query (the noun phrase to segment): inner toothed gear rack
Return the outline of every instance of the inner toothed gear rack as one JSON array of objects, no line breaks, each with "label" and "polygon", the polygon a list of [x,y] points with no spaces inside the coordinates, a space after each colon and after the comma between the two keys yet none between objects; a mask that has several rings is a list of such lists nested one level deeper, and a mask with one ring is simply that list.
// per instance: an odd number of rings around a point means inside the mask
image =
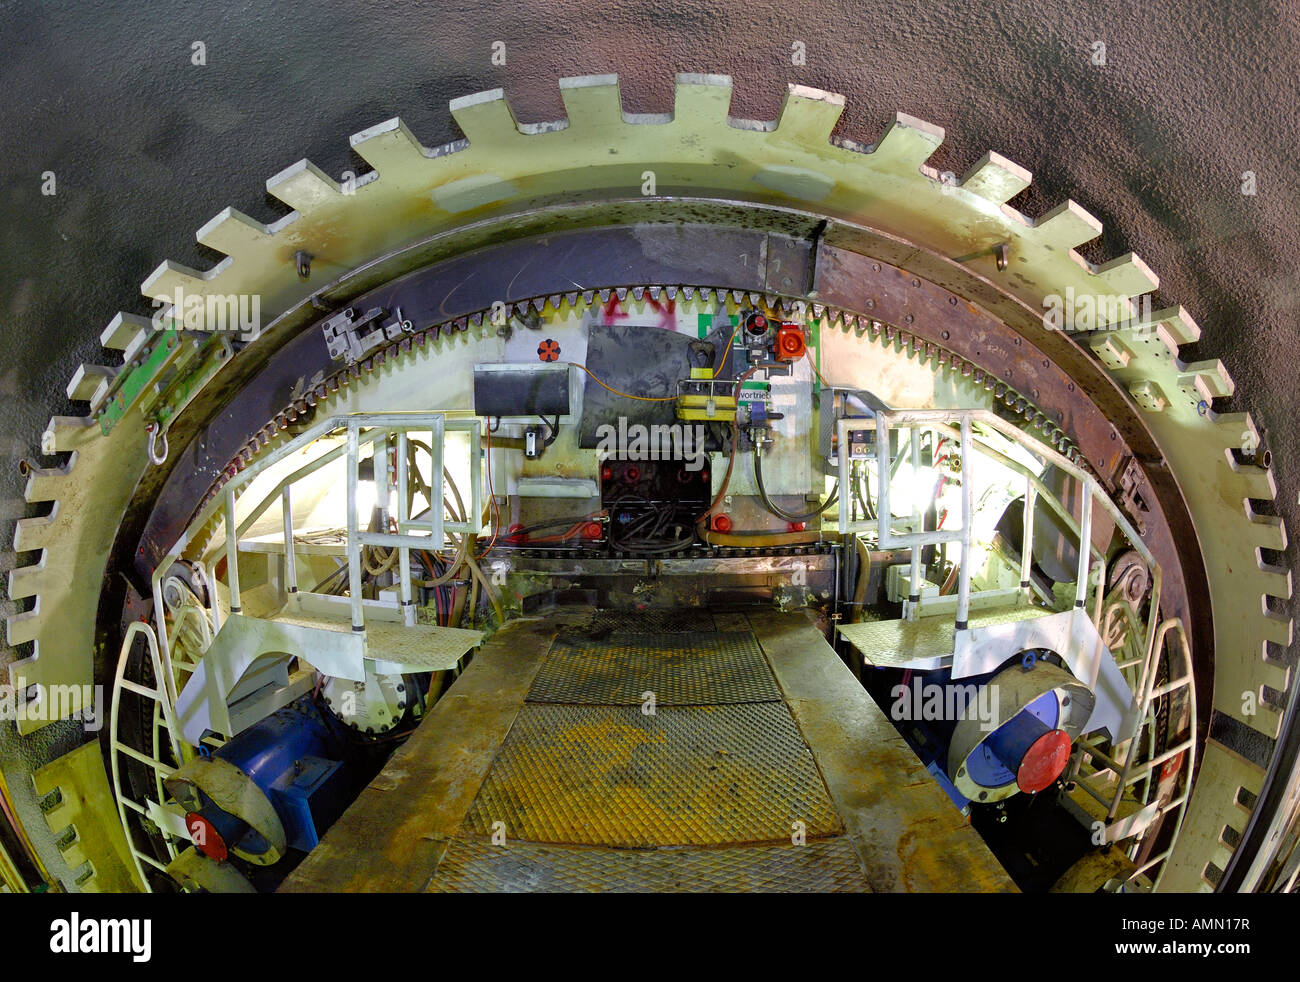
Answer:
[{"label": "inner toothed gear rack", "polygon": [[[1267,509],[1276,488],[1266,460],[1239,452],[1260,443],[1251,417],[1214,411],[1234,385],[1219,361],[1182,362],[1178,351],[1201,333],[1184,308],[1149,310],[1158,278],[1132,253],[1095,265],[1074,250],[1101,235],[1101,223],[1071,200],[1034,219],[1006,204],[1030,184],[1030,172],[991,151],[957,181],[926,165],[944,137],[941,128],[899,113],[872,146],[831,135],[845,102],[834,94],[791,84],[775,122],[730,118],[731,80],[719,75],[678,75],[670,113],[625,114],[614,75],[561,79],[566,120],[521,125],[499,89],[453,100],[450,109],[464,139],[426,149],[397,118],[352,136],[351,147],[375,169],[345,187],[304,159],[269,179],[266,190],[294,210],[269,226],[227,208],[198,230],[198,242],[228,257],[206,272],[164,261],[141,286],[171,331],[130,313],[118,314],[100,336],[114,363],[80,367],[67,390],[89,415],[53,417],[40,442],[46,461],[30,470],[25,498],[49,513],[17,521],[10,596],[30,604],[7,620],[8,643],[30,649],[9,671],[13,682],[73,694],[61,712],[80,712],[79,687],[125,680],[124,700],[151,700],[122,745],[166,771],[173,683],[145,671],[139,649],[118,656],[125,625],[150,609],[149,578],[191,520],[246,468],[324,415],[432,411],[470,415],[475,365],[539,361],[540,343],[620,396],[669,401],[678,377],[652,361],[606,378],[590,330],[621,310],[634,327],[683,327],[656,319],[667,307],[695,318],[705,339],[711,319],[757,310],[783,328],[794,384],[876,392],[891,406],[995,409],[1063,454],[1117,503],[1164,574],[1158,614],[1185,624],[1201,727],[1191,735],[1198,765],[1186,811],[1159,887],[1203,891],[1231,861],[1265,773],[1207,735],[1213,710],[1276,740],[1290,671],[1272,656],[1292,642],[1292,625],[1270,602],[1291,597],[1290,573],[1261,558],[1286,546],[1284,527]],[[66,853],[37,856],[45,871],[81,867],[72,888],[148,887],[129,860],[164,819],[162,780],[122,831],[109,778],[82,750],[54,759],[36,749],[28,763],[40,789],[95,815]],[[374,319],[355,358],[339,365],[321,329],[346,310]],[[1175,706],[1161,699],[1151,728],[1157,748],[1175,747],[1192,721],[1190,690]],[[1063,297],[1106,297],[1084,330],[1054,329],[1043,317]],[[775,371],[747,380],[733,370],[741,399],[783,399]],[[715,490],[736,450],[723,425],[710,449]],[[260,324],[232,333],[240,298],[259,298]],[[561,441],[539,458],[562,459],[581,419],[555,418]],[[198,574],[190,585],[201,606],[221,607],[221,590]],[[535,494],[561,501],[583,476],[573,471]],[[761,545],[705,535],[698,548],[752,552]],[[781,489],[787,509],[807,511],[802,477]],[[57,835],[76,818],[65,806],[45,815]],[[762,540],[774,564],[795,546]],[[18,722],[24,735],[49,722],[36,712]],[[176,626],[186,605],[148,614]],[[1249,857],[1254,882],[1264,877],[1269,857]],[[818,544],[822,531],[780,528]],[[718,339],[724,358],[736,335],[725,329]],[[163,864],[185,834],[173,827]],[[609,518],[591,513],[582,531]]]}]

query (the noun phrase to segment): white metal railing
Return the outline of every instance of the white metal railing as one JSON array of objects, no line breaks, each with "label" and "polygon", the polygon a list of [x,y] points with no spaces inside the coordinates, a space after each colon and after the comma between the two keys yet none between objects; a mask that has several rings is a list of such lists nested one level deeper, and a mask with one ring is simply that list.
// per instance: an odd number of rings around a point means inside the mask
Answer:
[{"label": "white metal railing", "polygon": [[[1159,754],[1151,754],[1140,765],[1136,762],[1142,728],[1155,723],[1151,710],[1156,700],[1193,685],[1194,675],[1189,643],[1181,619],[1169,618],[1159,625],[1154,648],[1144,660],[1138,686],[1139,714],[1120,762],[1091,744],[1080,743],[1082,753],[1104,765],[1088,775],[1079,775],[1078,785],[1108,809],[1107,821],[1114,821],[1128,787],[1140,781],[1146,781],[1148,789],[1151,777],[1157,768],[1182,754],[1180,770],[1186,774],[1182,792],[1160,807],[1147,824],[1152,827],[1157,819],[1176,809],[1178,813],[1169,847],[1157,855],[1148,859],[1133,872],[1133,879],[1161,864],[1152,888],[1158,887],[1164,873],[1163,863],[1169,858],[1182,827],[1191,790],[1191,779],[1195,772],[1197,716],[1194,692],[1190,693],[1188,738]],[[1159,671],[1158,661],[1170,633],[1177,638],[1181,664],[1177,676],[1159,687],[1153,683]],[[1115,790],[1109,797],[1091,785],[1087,778],[1115,774]],[[1141,837],[1130,853],[1135,859]]]},{"label": "white metal railing", "polygon": [[[239,541],[273,504],[280,502],[285,540],[285,584],[290,593],[297,593],[292,486],[339,458],[346,457],[347,547],[353,628],[364,630],[361,582],[361,548],[377,545],[400,549],[398,580],[406,623],[414,623],[409,549],[442,549],[447,533],[477,534],[483,509],[479,460],[480,419],[447,419],[444,414],[419,414],[370,414],[332,417],[321,421],[240,471],[193,520],[152,573],[155,625],[133,621],[124,636],[113,683],[110,722],[110,757],[113,789],[127,846],[142,885],[149,891],[146,866],[164,872],[167,866],[137,846],[128,819],[128,811],[156,824],[169,857],[176,859],[178,844],[189,841],[182,828],[168,828],[163,781],[176,769],[163,758],[163,733],[170,744],[172,760],[181,763],[194,753],[184,739],[175,712],[180,671],[191,672],[222,623],[222,611],[214,593],[216,565],[225,557],[231,613],[240,612]],[[186,603],[170,611],[164,600],[163,582],[169,570],[219,512],[224,512],[225,542],[201,567],[210,591],[210,610]],[[374,480],[388,490],[388,473],[379,474],[379,461],[386,461],[389,441],[395,444],[396,532],[369,532],[358,528],[357,511],[360,447],[376,443]],[[464,519],[444,520],[442,504],[444,488],[444,442],[447,431],[469,432],[470,503]],[[342,429],[345,441],[328,449],[288,475],[239,522],[235,511],[238,499],[256,477],[285,458]],[[409,515],[409,441],[411,434],[429,435],[428,448],[433,457],[429,515],[424,521]],[[152,748],[148,753],[120,740],[120,705],[123,692],[141,697],[152,710]],[[122,784],[121,755],[153,770],[156,801],[136,801]],[[151,687],[125,677],[131,651],[141,637],[146,644],[155,682]],[[194,662],[176,658],[178,641],[188,631],[198,638]]]},{"label": "white metal railing", "polygon": [[[900,410],[876,413],[875,418],[843,418],[837,419],[838,473],[841,489],[850,487],[849,432],[874,428],[878,483],[876,519],[850,519],[850,494],[840,494],[839,523],[841,534],[875,530],[879,549],[911,548],[909,616],[919,600],[921,546],[956,542],[960,547],[955,627],[962,631],[969,623],[973,502],[972,453],[977,451],[1025,480],[1020,589],[1030,589],[1032,531],[1038,505],[1047,504],[1079,543],[1075,588],[1075,607],[1086,611],[1089,585],[1096,583],[1096,603],[1089,615],[1099,632],[1103,629],[1106,555],[1091,544],[1094,507],[1101,506],[1149,568],[1152,577],[1150,612],[1141,640],[1136,615],[1126,611],[1137,647],[1136,657],[1124,666],[1141,666],[1134,689],[1135,714],[1132,730],[1113,743],[1122,760],[1115,760],[1090,744],[1082,743],[1083,752],[1106,765],[1091,776],[1112,772],[1117,776],[1115,791],[1108,795],[1081,779],[1080,786],[1107,808],[1107,823],[1115,820],[1127,789],[1139,781],[1146,781],[1145,799],[1155,769],[1182,753],[1187,777],[1181,794],[1161,807],[1146,827],[1176,808],[1178,812],[1172,844],[1181,829],[1194,772],[1196,722],[1195,697],[1192,691],[1190,737],[1160,754],[1150,753],[1142,764],[1137,762],[1143,727],[1154,724],[1150,714],[1156,700],[1194,684],[1193,668],[1185,630],[1178,618],[1158,622],[1162,569],[1141,538],[1096,479],[1062,455],[988,410]],[[920,472],[920,434],[925,429],[957,439],[961,455],[961,528],[925,531],[919,528],[919,502],[912,500],[915,532],[895,533],[890,494],[893,456],[889,448],[892,427],[908,427],[913,475]],[[1077,481],[1083,490],[1078,519],[1033,470],[999,451],[971,429],[974,423],[987,427],[1028,450],[1045,465],[1049,463]],[[1177,678],[1155,687],[1159,659],[1170,633],[1176,633],[1182,662]],[[1164,862],[1172,851],[1172,847],[1141,864],[1135,877]],[[1085,683],[1095,687],[1101,663],[1097,658]],[[1135,857],[1142,835],[1132,848]]]},{"label": "white metal railing", "polygon": [[[838,463],[840,487],[849,487],[848,431],[874,428],[878,491],[877,518],[850,521],[848,495],[840,495],[840,532],[876,531],[879,549],[912,548],[911,589],[917,592],[920,579],[920,546],[955,542],[962,548],[958,570],[956,627],[963,631],[969,622],[971,583],[970,555],[972,538],[973,492],[971,473],[972,451],[977,451],[1025,480],[1026,543],[1040,502],[1050,507],[1079,542],[1075,606],[1085,608],[1094,558],[1104,564],[1105,555],[1091,544],[1093,508],[1100,504],[1152,571],[1151,610],[1158,609],[1162,579],[1160,567],[1133,527],[1096,479],[1063,456],[988,410],[937,410],[878,411],[874,419],[837,419]],[[919,469],[920,432],[927,429],[958,439],[961,455],[961,525],[960,529],[894,533],[890,497],[892,455],[889,448],[889,432],[895,426],[910,428],[914,473]],[[971,429],[974,423],[990,428],[1076,480],[1084,490],[1078,521],[1035,472],[999,451]],[[1032,553],[1027,546],[1022,549],[1021,587],[1027,591]],[[1154,645],[1157,617],[1151,616],[1145,646],[1148,658]],[[1094,661],[1092,678],[1082,680],[1094,687],[1101,662]],[[1100,603],[1092,617],[1100,630]]]},{"label": "white metal railing", "polygon": [[[481,533],[482,497],[479,454],[482,421],[475,417],[450,419],[442,413],[345,414],[318,421],[283,445],[253,461],[229,480],[221,493],[199,512],[155,569],[151,580],[160,654],[165,673],[169,706],[174,706],[177,698],[170,645],[167,636],[161,583],[170,568],[192,544],[197,534],[224,511],[225,543],[204,565],[210,582],[216,584],[214,569],[224,555],[231,614],[241,611],[238,540],[277,500],[280,504],[285,535],[286,586],[297,592],[297,573],[293,545],[293,505],[291,487],[337,459],[346,456],[347,528],[347,555],[352,627],[361,632],[365,625],[361,585],[361,548],[374,545],[399,548],[399,588],[406,623],[414,623],[409,558],[410,548],[443,549],[446,533],[473,534]],[[386,460],[389,439],[396,443],[397,532],[361,531],[357,517],[357,489],[361,446],[379,444],[374,461]],[[443,513],[445,433],[458,430],[470,433],[470,503],[463,521],[445,521]],[[344,431],[345,443],[330,448],[283,479],[239,522],[235,507],[241,494],[259,474],[291,455],[338,431]],[[409,516],[407,447],[411,434],[428,434],[433,461],[430,478],[430,507],[427,522]],[[221,613],[214,597],[214,630],[221,629]]]},{"label": "white metal railing", "polygon": [[[122,785],[119,755],[123,755],[152,769],[158,805],[167,800],[162,781],[173,773],[174,768],[162,760],[160,717],[164,724],[175,760],[182,761],[182,742],[172,703],[168,697],[158,639],[150,625],[143,621],[134,621],[129,625],[121,647],[113,685],[110,714],[110,761],[113,790],[124,837],[141,884],[147,893],[151,889],[145,871],[146,865],[164,873],[167,866],[137,846],[127,814],[129,809],[150,822],[156,822],[147,805],[127,795]],[[119,715],[122,692],[130,692],[146,700],[151,712],[152,757],[119,740]],[[125,678],[127,664],[137,636],[146,640],[155,682],[152,688]],[[178,854],[175,843],[179,840],[172,832],[158,825],[168,856],[174,860]]]}]

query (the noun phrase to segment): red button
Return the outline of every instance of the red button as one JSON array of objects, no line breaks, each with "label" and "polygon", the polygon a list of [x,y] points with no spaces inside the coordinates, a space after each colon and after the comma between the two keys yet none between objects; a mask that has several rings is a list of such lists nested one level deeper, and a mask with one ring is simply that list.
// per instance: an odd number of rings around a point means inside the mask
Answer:
[{"label": "red button", "polygon": [[186,826],[197,849],[208,858],[217,861],[225,861],[228,857],[228,849],[222,837],[213,824],[200,814],[191,812],[186,814]]},{"label": "red button", "polygon": [[1051,785],[1063,771],[1070,754],[1071,740],[1065,731],[1057,729],[1043,734],[1029,747],[1021,761],[1017,774],[1017,783],[1021,791],[1031,793],[1042,791]]}]

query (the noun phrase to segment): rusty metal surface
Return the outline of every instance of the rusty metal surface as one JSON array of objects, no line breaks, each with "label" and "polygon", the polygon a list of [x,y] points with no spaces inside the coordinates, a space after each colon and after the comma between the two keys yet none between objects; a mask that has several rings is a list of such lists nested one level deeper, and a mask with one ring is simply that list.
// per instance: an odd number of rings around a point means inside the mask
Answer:
[{"label": "rusty metal surface", "polygon": [[462,834],[488,837],[495,833],[532,842],[580,844],[622,848],[790,842],[795,823],[802,822],[809,838],[840,833],[841,827],[811,754],[785,706],[777,702],[709,707],[661,707],[651,716],[638,707],[527,704],[520,712],[464,823]]},{"label": "rusty metal surface", "polygon": [[280,888],[285,892],[357,892],[420,891],[426,886],[445,847],[445,840],[458,828],[516,715],[557,629],[564,629],[564,621],[554,617],[544,621],[511,621],[487,642],[452,688],[441,698],[414,733]]},{"label": "rusty metal surface", "polygon": [[810,841],[804,846],[779,845],[738,848],[651,850],[612,850],[511,843],[498,847],[483,839],[452,839],[428,891],[435,892],[867,892],[854,846],[844,837]]},{"label": "rusty metal surface", "polygon": [[815,755],[836,808],[859,852],[872,892],[1015,892],[1012,880],[845,665],[805,617],[764,611],[747,616],[779,681],[790,708]]},{"label": "rusty metal surface", "polygon": [[649,634],[614,632],[604,641],[559,639],[553,647],[528,696],[529,703],[565,703],[611,705],[642,705],[650,694],[658,706],[709,705],[781,701],[781,693],[756,641],[749,632]]}]

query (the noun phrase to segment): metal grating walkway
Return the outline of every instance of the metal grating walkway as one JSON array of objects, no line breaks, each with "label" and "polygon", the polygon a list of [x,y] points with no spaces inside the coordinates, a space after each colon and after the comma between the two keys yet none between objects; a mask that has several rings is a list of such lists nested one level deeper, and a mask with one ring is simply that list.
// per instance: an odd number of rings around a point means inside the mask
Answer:
[{"label": "metal grating walkway", "polygon": [[551,649],[528,696],[528,702],[609,705],[643,705],[652,696],[657,706],[719,705],[737,703],[781,702],[780,690],[756,640],[750,632],[648,633],[613,632],[602,640],[560,638]]},{"label": "metal grating walkway", "polygon": [[285,883],[284,890],[555,891],[782,891],[1007,890],[1012,885],[994,859],[822,637],[803,617],[766,612],[686,618],[650,617],[586,611],[509,624],[494,636],[380,775]]}]

